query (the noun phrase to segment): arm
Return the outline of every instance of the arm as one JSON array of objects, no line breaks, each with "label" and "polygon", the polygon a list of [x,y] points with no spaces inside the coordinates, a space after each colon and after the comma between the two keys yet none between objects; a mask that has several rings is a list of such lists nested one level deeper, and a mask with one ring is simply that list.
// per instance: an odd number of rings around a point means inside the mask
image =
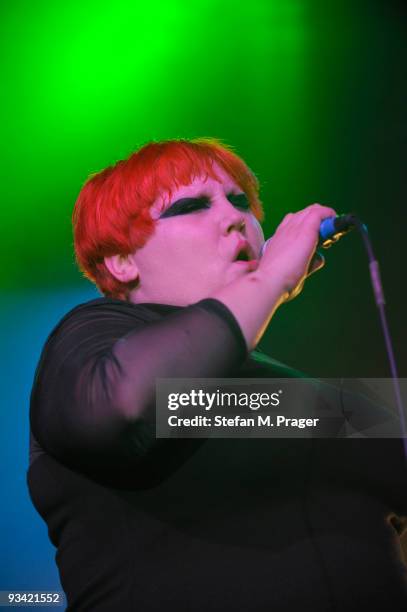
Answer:
[{"label": "arm", "polygon": [[65,464],[77,468],[123,468],[135,463],[157,444],[150,424],[154,421],[155,405],[155,382],[157,377],[195,377],[226,376],[243,362],[247,355],[246,346],[239,327],[233,317],[222,304],[213,300],[205,300],[192,306],[178,310],[161,318],[151,314],[145,307],[118,302],[99,300],[72,313],[55,330],[46,344],[37,372],[32,393],[30,414],[32,431],[44,450]]}]

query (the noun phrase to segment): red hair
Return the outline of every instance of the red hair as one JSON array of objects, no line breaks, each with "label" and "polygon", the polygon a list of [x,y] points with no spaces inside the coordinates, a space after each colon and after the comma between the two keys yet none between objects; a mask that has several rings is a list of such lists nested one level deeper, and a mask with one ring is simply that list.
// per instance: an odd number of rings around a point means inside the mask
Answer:
[{"label": "red hair", "polygon": [[204,175],[219,180],[213,168],[214,162],[223,168],[247,195],[252,212],[259,221],[263,219],[263,208],[258,196],[259,188],[258,180],[244,162],[227,146],[215,139],[201,138],[192,140],[174,140],[148,143],[129,157],[89,177],[78,196],[73,212],[74,246],[77,263],[85,276],[97,285],[104,295],[128,300],[129,291],[138,283],[124,283],[114,278],[105,265],[104,258],[114,255],[128,255],[144,245],[154,230],[155,223],[150,214],[150,208],[159,195],[166,191],[171,198],[172,191],[182,185],[188,185],[197,177]]}]

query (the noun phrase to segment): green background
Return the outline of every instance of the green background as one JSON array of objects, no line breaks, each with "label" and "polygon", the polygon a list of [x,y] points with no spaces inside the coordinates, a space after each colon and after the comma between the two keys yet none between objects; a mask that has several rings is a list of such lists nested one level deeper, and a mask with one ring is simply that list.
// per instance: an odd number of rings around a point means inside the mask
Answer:
[{"label": "green background", "polygon": [[[269,236],[284,215],[318,201],[344,212],[356,212],[368,225],[382,273],[390,325],[401,375],[407,376],[407,335],[404,315],[406,188],[407,9],[402,1],[252,0],[248,3],[175,0],[171,2],[41,1],[16,1],[2,4],[0,43],[2,50],[2,114],[1,297],[4,348],[1,441],[4,481],[8,502],[2,507],[2,555],[0,588],[57,588],[58,582],[53,549],[47,538],[45,526],[29,502],[24,477],[27,465],[28,399],[38,354],[50,329],[70,307],[97,295],[89,282],[82,278],[74,264],[70,220],[73,204],[86,177],[125,156],[150,139],[213,136],[232,144],[259,177],[266,211],[265,232]],[[313,376],[352,377],[389,376],[389,369],[369,279],[366,256],[358,236],[352,233],[327,252],[327,267],[309,280],[301,296],[278,311],[262,341],[262,348],[272,356]]]},{"label": "green background", "polygon": [[[152,4],[84,1],[63,5],[53,2],[11,2],[3,17],[4,99],[3,195],[2,286],[7,293],[77,288],[85,285],[73,262],[70,217],[73,204],[86,176],[127,155],[147,140],[177,137],[215,136],[233,145],[260,178],[266,211],[265,232],[270,233],[286,212],[298,210],[313,202],[323,202],[343,212],[356,211],[368,225],[382,269],[394,337],[400,359],[406,359],[401,310],[405,188],[406,12],[402,3],[384,2],[255,1],[240,6],[233,2],[188,2],[180,0]],[[266,350],[315,375],[387,375],[376,314],[359,237],[351,235],[329,252],[327,268],[309,282],[302,297],[279,312],[262,345]]]},{"label": "green background", "polygon": [[[393,335],[401,369],[406,357],[402,304],[404,250],[406,117],[406,10],[397,2],[320,2],[316,0],[256,0],[241,6],[231,1],[188,2],[181,0],[143,5],[135,1],[116,3],[84,0],[63,6],[55,2],[16,2],[3,9],[3,121],[4,143],[1,166],[3,171],[2,287],[7,295],[89,289],[74,265],[70,220],[73,204],[86,176],[124,157],[148,140],[178,137],[215,136],[234,146],[260,178],[266,211],[265,231],[269,235],[286,212],[298,210],[313,202],[323,202],[343,212],[356,211],[368,225],[381,264]],[[352,234],[327,254],[327,268],[309,282],[302,296],[279,311],[263,342],[264,349],[313,375],[388,375],[364,254],[358,237]]]}]

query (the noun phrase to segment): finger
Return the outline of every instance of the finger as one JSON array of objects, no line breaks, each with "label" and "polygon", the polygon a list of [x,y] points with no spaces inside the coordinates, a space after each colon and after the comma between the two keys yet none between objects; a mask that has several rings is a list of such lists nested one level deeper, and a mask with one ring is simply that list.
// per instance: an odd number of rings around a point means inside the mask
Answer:
[{"label": "finger", "polygon": [[283,218],[278,227],[281,228],[285,226],[291,221],[292,221],[295,215],[292,213],[287,213]]},{"label": "finger", "polygon": [[321,253],[317,251],[313,256],[310,263],[307,274],[307,276],[309,276],[315,272],[321,269],[325,264],[325,258]]},{"label": "finger", "polygon": [[287,302],[292,300],[296,298],[302,291],[305,283],[305,279],[303,279],[295,288],[292,292],[291,290],[291,292],[286,300]]},{"label": "finger", "polygon": [[306,208],[318,215],[323,215],[327,214],[329,216],[337,216],[338,213],[337,213],[335,209],[329,206],[317,203],[315,203],[311,205]]}]

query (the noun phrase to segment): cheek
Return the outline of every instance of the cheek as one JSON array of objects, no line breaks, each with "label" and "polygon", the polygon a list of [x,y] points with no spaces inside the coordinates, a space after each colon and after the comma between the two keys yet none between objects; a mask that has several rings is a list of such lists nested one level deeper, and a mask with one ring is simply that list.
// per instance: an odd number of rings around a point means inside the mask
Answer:
[{"label": "cheek", "polygon": [[145,253],[143,253],[144,264],[148,269],[167,274],[175,275],[179,272],[185,275],[189,269],[195,269],[198,265],[202,269],[202,263],[210,252],[210,245],[208,244],[207,235],[203,240],[202,230],[199,226],[187,223],[185,218],[185,222],[174,224],[170,227],[163,228],[152,238],[151,243],[146,245]]}]

